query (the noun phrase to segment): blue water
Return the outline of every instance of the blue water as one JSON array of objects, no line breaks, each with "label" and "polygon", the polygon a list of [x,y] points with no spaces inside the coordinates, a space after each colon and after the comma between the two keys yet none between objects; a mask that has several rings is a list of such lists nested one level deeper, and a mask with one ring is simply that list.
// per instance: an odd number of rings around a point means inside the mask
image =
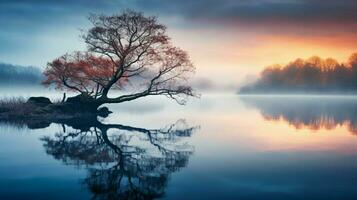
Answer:
[{"label": "blue water", "polygon": [[0,199],[239,199],[357,199],[357,193],[357,103],[357,97],[281,96],[246,96],[242,97],[231,94],[204,94],[201,99],[193,99],[185,106],[179,106],[173,102],[160,97],[149,98],[118,105],[108,105],[113,112],[108,118],[100,119],[100,126],[90,124],[86,127],[72,127],[68,125],[52,124],[46,128],[30,129],[26,124],[0,123]]}]

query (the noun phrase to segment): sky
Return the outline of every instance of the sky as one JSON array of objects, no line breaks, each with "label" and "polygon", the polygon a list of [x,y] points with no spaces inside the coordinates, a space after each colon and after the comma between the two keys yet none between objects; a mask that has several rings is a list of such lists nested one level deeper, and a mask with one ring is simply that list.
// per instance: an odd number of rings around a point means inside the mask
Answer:
[{"label": "sky", "polygon": [[0,0],[0,62],[22,65],[30,65],[44,68],[46,63],[67,52],[85,49],[85,45],[79,36],[80,30],[90,27],[87,17],[91,13],[114,14],[126,9],[141,11],[145,14],[157,16],[160,22],[165,24],[174,44],[186,50],[197,68],[196,77],[208,79],[218,84],[225,85],[238,85],[255,78],[264,67],[274,64],[284,64],[297,58],[306,58],[316,55],[323,57],[332,57],[344,62],[353,52],[357,52],[357,0],[351,0]]}]

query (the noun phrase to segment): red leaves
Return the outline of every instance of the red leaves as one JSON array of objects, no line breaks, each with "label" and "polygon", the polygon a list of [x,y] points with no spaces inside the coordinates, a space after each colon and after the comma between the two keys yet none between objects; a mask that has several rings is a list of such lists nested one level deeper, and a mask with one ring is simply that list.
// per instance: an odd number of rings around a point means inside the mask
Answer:
[{"label": "red leaves", "polygon": [[83,92],[90,92],[95,91],[97,86],[104,87],[110,79],[112,77],[116,67],[111,60],[101,57],[95,56],[88,53],[76,52],[72,54],[66,54],[54,60],[48,64],[44,74],[47,78],[43,82],[44,86],[45,85],[55,84],[57,89],[63,89],[63,86],[67,87],[68,89]]},{"label": "red leaves", "polygon": [[[48,85],[55,84],[57,89],[62,89],[64,88],[91,95],[96,98],[101,98],[101,103],[108,102],[112,103],[127,101],[149,95],[165,95],[179,102],[184,102],[186,96],[193,96],[192,90],[187,84],[188,77],[193,73],[195,69],[186,52],[172,45],[169,38],[166,33],[166,27],[158,22],[155,17],[147,17],[140,13],[133,11],[126,11],[121,14],[109,16],[101,15],[93,15],[89,18],[93,26],[83,37],[90,53],[86,53],[76,52],[72,54],[67,54],[49,63],[44,73],[47,79],[42,83]],[[110,90],[118,86],[122,89],[125,83],[126,91],[134,90],[132,94],[125,95],[112,99],[108,98],[108,94]],[[127,84],[130,80],[131,84]]]}]

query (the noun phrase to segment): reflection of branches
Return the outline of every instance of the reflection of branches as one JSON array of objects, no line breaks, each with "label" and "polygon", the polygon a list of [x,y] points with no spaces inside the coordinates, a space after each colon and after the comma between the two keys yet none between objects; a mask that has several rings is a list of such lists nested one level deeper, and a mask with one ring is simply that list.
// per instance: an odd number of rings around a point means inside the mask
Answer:
[{"label": "reflection of branches", "polygon": [[352,134],[357,134],[357,104],[355,99],[351,98],[319,98],[319,99],[304,97],[306,98],[278,97],[267,97],[263,98],[245,97],[240,98],[248,105],[251,105],[259,109],[264,119],[276,121],[281,120],[286,121],[297,129],[306,128],[313,130],[325,129],[330,130],[337,128],[335,127],[345,125]]},{"label": "reflection of branches", "polygon": [[73,164],[79,166],[87,166],[90,175],[83,181],[93,194],[93,199],[150,199],[162,196],[169,176],[172,173],[187,165],[188,159],[193,151],[193,147],[187,144],[184,139],[190,137],[197,127],[188,127],[184,120],[179,120],[174,124],[161,129],[148,129],[122,125],[118,124],[103,124],[98,122],[90,127],[84,129],[71,131],[67,133],[65,128],[63,132],[55,134],[55,138],[49,137],[43,137],[44,145],[47,153],[62,161],[67,164]]}]

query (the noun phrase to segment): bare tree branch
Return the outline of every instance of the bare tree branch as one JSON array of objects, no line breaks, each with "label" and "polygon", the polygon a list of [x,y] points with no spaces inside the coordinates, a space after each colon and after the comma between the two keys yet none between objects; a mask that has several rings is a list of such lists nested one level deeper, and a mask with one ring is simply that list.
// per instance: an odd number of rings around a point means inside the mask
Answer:
[{"label": "bare tree branch", "polygon": [[[47,79],[44,83],[48,85],[55,83],[59,89],[66,88],[90,95],[99,102],[97,105],[108,103],[118,103],[132,100],[146,96],[153,95],[163,95],[173,99],[179,103],[184,104],[188,96],[196,96],[187,81],[195,69],[186,52],[172,45],[169,38],[166,33],[166,27],[158,22],[155,17],[146,17],[141,13],[133,11],[126,11],[119,15],[108,16],[102,15],[91,15],[89,19],[93,26],[82,36],[88,48],[89,53],[81,53],[67,54],[49,63],[45,72]],[[126,94],[113,98],[108,97],[109,92],[116,88],[125,89]],[[58,81],[59,76],[65,77],[68,81],[64,82]],[[73,82],[74,86],[67,82]]]}]

